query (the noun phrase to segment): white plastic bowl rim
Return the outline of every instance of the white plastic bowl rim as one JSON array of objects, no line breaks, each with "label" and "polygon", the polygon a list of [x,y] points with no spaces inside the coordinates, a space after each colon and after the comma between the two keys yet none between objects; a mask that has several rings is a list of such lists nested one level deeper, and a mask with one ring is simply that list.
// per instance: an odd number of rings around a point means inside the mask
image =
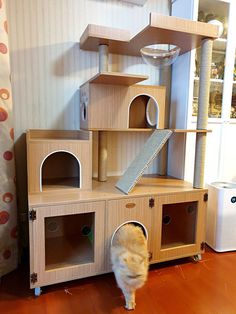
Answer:
[{"label": "white plastic bowl rim", "polygon": [[180,50],[180,49],[177,45],[171,44],[154,44],[152,45],[146,46],[140,49],[141,54],[144,56],[149,56],[155,58],[155,57],[158,58],[162,59],[163,58],[174,56],[176,54],[177,56]]}]

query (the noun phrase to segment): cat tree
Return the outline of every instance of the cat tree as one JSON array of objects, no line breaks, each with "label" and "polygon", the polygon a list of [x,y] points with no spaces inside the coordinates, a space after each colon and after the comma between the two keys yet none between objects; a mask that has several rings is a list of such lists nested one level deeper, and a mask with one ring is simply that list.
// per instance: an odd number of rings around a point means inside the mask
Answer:
[{"label": "cat tree", "polygon": [[[80,39],[80,49],[99,51],[99,73],[81,87],[80,115],[82,131],[63,131],[29,130],[27,136],[29,199],[30,267],[30,284],[36,295],[40,295],[40,287],[56,283],[95,275],[111,271],[109,256],[110,241],[115,230],[128,221],[139,222],[147,231],[150,256],[150,264],[190,256],[198,258],[204,250],[207,191],[203,185],[205,144],[207,132],[206,128],[212,43],[218,34],[217,26],[151,13],[148,25],[132,38],[128,31],[95,25],[88,25]],[[158,86],[134,85],[148,77],[114,72],[108,72],[108,52],[135,56],[140,55],[140,48],[157,42],[162,43],[168,42],[180,46],[182,54],[199,46],[202,47],[202,65],[200,81],[199,113],[197,130],[164,130],[165,88]],[[177,179],[155,175],[142,177],[143,171],[158,153],[171,135],[177,132],[196,132],[197,141],[195,163],[195,174],[193,184]],[[150,132],[150,137],[142,150],[121,178],[107,176],[107,132]],[[98,178],[92,181],[91,150],[92,132],[98,132]],[[153,124],[146,114],[150,105],[156,113]]]}]

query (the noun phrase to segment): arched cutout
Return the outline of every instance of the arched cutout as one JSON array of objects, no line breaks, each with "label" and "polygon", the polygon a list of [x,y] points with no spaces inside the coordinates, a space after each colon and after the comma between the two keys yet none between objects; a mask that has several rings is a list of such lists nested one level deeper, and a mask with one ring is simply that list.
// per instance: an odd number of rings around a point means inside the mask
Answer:
[{"label": "arched cutout", "polygon": [[46,156],[42,162],[40,169],[40,191],[52,189],[69,188],[81,188],[82,184],[81,183],[81,167],[80,162],[77,157],[70,152],[66,151],[60,151],[56,151]]},{"label": "arched cutout", "polygon": [[123,225],[128,224],[134,224],[135,226],[139,226],[142,230],[144,234],[144,235],[148,241],[148,232],[146,228],[141,222],[133,220],[130,221],[127,221],[118,226],[114,232],[111,239],[111,245],[112,245],[114,237],[116,233]]},{"label": "arched cutout", "polygon": [[157,128],[158,126],[159,108],[157,101],[151,96],[146,94],[141,94],[143,95],[138,95],[134,98],[132,100],[129,105],[129,128]]}]

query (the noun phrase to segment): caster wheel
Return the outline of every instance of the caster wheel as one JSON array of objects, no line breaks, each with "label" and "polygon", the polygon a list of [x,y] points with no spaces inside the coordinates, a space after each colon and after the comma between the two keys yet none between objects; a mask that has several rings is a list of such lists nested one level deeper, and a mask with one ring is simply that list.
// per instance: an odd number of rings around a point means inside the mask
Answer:
[{"label": "caster wheel", "polygon": [[42,291],[40,287],[36,287],[34,290],[35,297],[36,296],[40,296]]},{"label": "caster wheel", "polygon": [[196,254],[198,255],[195,255],[192,257],[194,262],[197,262],[201,260],[202,259],[201,254]]}]

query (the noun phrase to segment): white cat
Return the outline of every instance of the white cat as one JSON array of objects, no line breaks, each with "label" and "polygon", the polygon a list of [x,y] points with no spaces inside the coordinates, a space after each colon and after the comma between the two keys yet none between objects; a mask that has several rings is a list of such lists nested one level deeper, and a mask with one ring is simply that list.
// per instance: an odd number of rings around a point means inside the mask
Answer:
[{"label": "white cat", "polygon": [[147,279],[148,271],[148,257],[147,240],[144,235],[142,230],[139,226],[129,223],[121,226],[115,234],[112,241],[111,250],[111,256],[112,268],[114,272],[118,286],[120,287],[124,295],[126,303],[126,309],[131,310],[135,308],[135,293],[136,289],[142,287]]}]

